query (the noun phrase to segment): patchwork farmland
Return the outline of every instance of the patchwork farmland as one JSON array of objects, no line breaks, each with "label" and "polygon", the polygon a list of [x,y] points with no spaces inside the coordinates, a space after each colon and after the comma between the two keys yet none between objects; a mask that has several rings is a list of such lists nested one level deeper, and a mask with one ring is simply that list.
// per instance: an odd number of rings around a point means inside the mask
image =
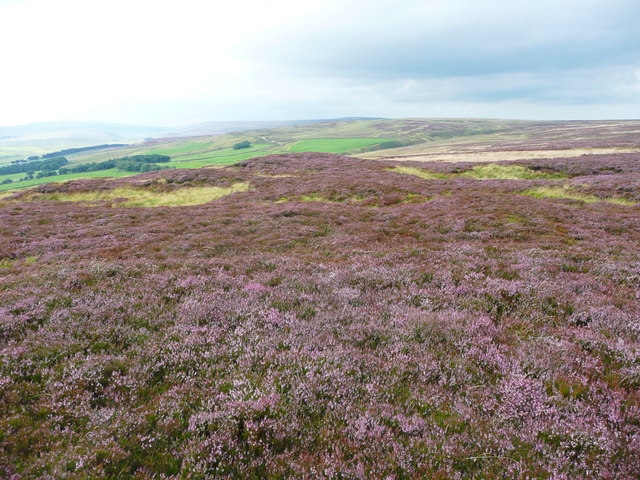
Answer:
[{"label": "patchwork farmland", "polygon": [[[255,157],[284,153],[303,152],[336,153],[371,159],[392,159],[400,161],[488,162],[565,157],[578,157],[583,155],[629,153],[640,152],[638,137],[640,121],[580,122],[532,122],[499,120],[373,119],[366,120],[317,122],[278,128],[246,131],[210,136],[184,137],[150,140],[142,143],[99,149],[94,148],[65,155],[69,162],[65,167],[74,167],[137,155],[165,155],[170,157],[169,168],[196,168],[234,164]],[[3,175],[1,170],[15,157],[5,157],[4,161],[0,157],[0,191],[26,188],[45,183],[68,180],[73,178],[125,176],[132,173],[116,169],[59,175],[60,172],[34,172],[33,178],[25,178],[25,173]],[[233,147],[240,142],[248,142],[248,147],[239,149]]]}]

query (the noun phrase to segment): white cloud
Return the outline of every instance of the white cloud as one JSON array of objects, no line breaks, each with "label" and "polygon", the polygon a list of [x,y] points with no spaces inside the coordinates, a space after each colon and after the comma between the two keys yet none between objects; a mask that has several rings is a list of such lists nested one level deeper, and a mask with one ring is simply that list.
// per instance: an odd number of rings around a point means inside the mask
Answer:
[{"label": "white cloud", "polygon": [[114,0],[107,2],[72,0],[0,0],[0,43],[3,73],[0,77],[0,125],[59,119],[88,119],[170,125],[215,119],[280,119],[351,115],[473,115],[483,111],[495,116],[551,116],[564,105],[586,104],[580,111],[588,117],[609,116],[618,102],[630,112],[637,92],[635,80],[630,81],[629,72],[637,72],[639,3],[629,0],[541,0],[534,2],[451,0],[446,2],[423,0],[329,0],[310,2],[287,0],[241,0],[234,2],[191,0]]}]

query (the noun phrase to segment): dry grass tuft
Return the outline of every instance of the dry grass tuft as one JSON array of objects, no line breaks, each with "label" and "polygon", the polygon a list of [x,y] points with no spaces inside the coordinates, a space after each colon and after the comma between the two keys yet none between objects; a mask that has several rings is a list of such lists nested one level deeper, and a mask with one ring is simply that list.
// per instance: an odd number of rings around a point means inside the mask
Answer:
[{"label": "dry grass tuft", "polygon": [[256,173],[256,177],[257,176],[265,178],[295,178],[296,176],[297,175],[287,174],[272,174],[260,173]]},{"label": "dry grass tuft", "polygon": [[308,202],[331,203],[358,202],[363,202],[366,198],[358,196],[340,197],[328,197],[318,193],[312,193],[310,194],[306,194],[290,198],[288,197],[282,197],[277,200],[276,203],[293,202]]},{"label": "dry grass tuft", "polygon": [[527,180],[546,180],[564,179],[568,176],[560,172],[552,172],[536,170],[526,167],[518,165],[510,165],[488,164],[486,165],[479,165],[468,171],[463,172],[458,176],[469,178],[473,178],[482,180],[487,179]]},{"label": "dry grass tuft", "polygon": [[110,190],[67,193],[53,193],[37,194],[30,197],[31,201],[89,202],[105,202],[114,201],[114,206],[137,207],[183,206],[203,204],[239,192],[247,192],[251,185],[247,182],[241,182],[228,187],[217,187],[209,186],[185,188],[167,192],[163,192],[127,187],[121,187]]},{"label": "dry grass tuft", "polygon": [[388,169],[390,171],[418,176],[418,177],[429,180],[448,179],[458,177],[471,178],[481,180],[495,179],[514,180],[547,180],[564,179],[568,177],[565,173],[557,172],[541,171],[518,165],[510,165],[489,164],[485,165],[480,165],[461,173],[440,173],[414,167],[410,167],[400,166]]},{"label": "dry grass tuft", "polygon": [[537,187],[526,190],[520,193],[523,195],[531,196],[535,198],[567,199],[581,201],[587,203],[603,202],[627,206],[634,206],[636,203],[624,198],[616,197],[602,198],[592,195],[583,194],[575,191],[566,186],[560,186],[558,187]]},{"label": "dry grass tuft", "polygon": [[454,175],[450,174],[440,173],[418,168],[414,167],[397,166],[386,170],[390,171],[407,174],[417,176],[421,178],[429,180],[444,179],[448,179],[453,177]]}]

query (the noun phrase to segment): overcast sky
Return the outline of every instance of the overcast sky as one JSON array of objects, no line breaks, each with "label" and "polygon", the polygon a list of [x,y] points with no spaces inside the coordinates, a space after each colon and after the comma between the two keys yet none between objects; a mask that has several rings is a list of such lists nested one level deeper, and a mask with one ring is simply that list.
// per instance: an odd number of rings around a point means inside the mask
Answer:
[{"label": "overcast sky", "polygon": [[468,117],[566,119],[640,118],[640,0],[245,0],[223,1],[207,0],[0,0],[0,126],[54,120],[90,120],[168,126],[176,126],[211,120],[272,120],[367,116],[402,117]]}]

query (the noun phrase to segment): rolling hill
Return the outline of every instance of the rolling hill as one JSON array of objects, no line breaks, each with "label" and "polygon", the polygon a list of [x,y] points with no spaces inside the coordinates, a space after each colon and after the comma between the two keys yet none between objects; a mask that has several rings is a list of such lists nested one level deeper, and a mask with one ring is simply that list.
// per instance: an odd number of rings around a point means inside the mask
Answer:
[{"label": "rolling hill", "polygon": [[[67,156],[72,166],[141,154],[159,154],[171,156],[171,168],[195,168],[236,163],[254,157],[280,153],[313,151],[323,153],[347,154],[370,159],[389,159],[421,161],[489,161],[578,156],[601,153],[632,153],[640,150],[640,121],[566,121],[542,122],[506,120],[457,119],[353,119],[348,120],[314,121],[281,127],[239,131],[213,135],[159,138],[124,146],[81,152]],[[0,176],[0,190],[30,187],[36,184],[83,177],[76,175],[72,177],[51,177],[22,181],[20,176]],[[235,150],[234,145],[245,140],[250,142],[250,148]],[[109,176],[118,172],[108,171],[103,174]],[[1,184],[10,178],[13,183]],[[101,175],[93,171],[91,176]]]},{"label": "rolling hill", "polygon": [[40,122],[25,125],[6,127],[0,127],[0,163],[5,163],[9,161],[33,155],[40,155],[52,151],[66,148],[105,144],[138,142],[150,137],[155,137],[167,132],[169,128],[95,122]]}]

